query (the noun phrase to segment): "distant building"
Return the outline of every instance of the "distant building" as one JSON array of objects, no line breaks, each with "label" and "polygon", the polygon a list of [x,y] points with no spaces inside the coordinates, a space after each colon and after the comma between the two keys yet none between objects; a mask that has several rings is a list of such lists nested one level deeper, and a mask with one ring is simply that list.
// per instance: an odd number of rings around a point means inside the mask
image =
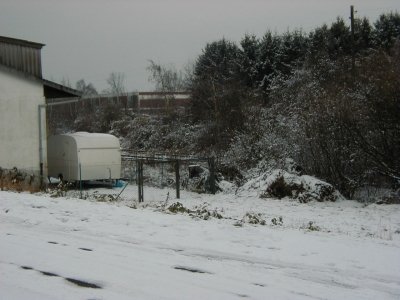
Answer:
[{"label": "distant building", "polygon": [[188,109],[191,101],[191,94],[187,92],[138,92],[138,102],[136,108],[137,111],[144,112],[148,112],[152,113],[157,112],[180,111],[184,111]]},{"label": "distant building", "polygon": [[35,174],[46,175],[47,166],[46,143],[47,138],[45,109],[46,99],[51,98],[78,97],[81,93],[72,89],[44,79],[42,77],[41,50],[44,44],[0,36],[0,168],[6,169],[17,168]]},{"label": "distant building", "polygon": [[82,105],[99,106],[107,104],[117,104],[126,109],[136,112],[153,114],[158,113],[162,114],[167,112],[178,111],[185,111],[189,108],[191,100],[191,94],[188,92],[133,92],[131,93],[125,93],[118,95],[104,94],[85,96],[79,104],[72,104],[75,110],[81,109]]}]

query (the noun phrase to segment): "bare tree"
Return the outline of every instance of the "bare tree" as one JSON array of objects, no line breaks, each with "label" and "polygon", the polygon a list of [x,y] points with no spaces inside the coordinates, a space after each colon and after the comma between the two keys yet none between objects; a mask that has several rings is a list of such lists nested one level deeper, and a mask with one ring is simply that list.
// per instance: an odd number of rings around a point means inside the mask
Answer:
[{"label": "bare tree", "polygon": [[177,71],[174,66],[169,66],[169,67],[158,64],[151,60],[148,61],[150,65],[146,68],[151,74],[148,80],[155,83],[156,90],[162,92],[172,92],[181,91],[186,89],[185,79],[185,75],[181,71]]},{"label": "bare tree", "polygon": [[60,84],[64,86],[72,88],[71,82],[70,81],[68,77],[63,77],[61,80]]},{"label": "bare tree", "polygon": [[107,80],[107,84],[109,85],[109,88],[105,90],[105,92],[114,94],[115,95],[120,95],[124,93],[125,93],[126,89],[125,88],[125,82],[126,78],[124,73],[116,72],[112,72],[109,76]]},{"label": "bare tree", "polygon": [[92,83],[88,83],[87,85],[84,79],[81,79],[76,82],[76,90],[81,91],[83,96],[89,96],[96,95],[98,94],[96,89],[95,88]]},{"label": "bare tree", "polygon": [[153,61],[149,60],[150,65],[146,68],[151,74],[148,80],[155,83],[156,90],[164,94],[165,106],[165,110],[169,113],[171,113],[171,102],[175,100],[175,92],[187,90],[187,81],[185,76],[182,71],[178,71],[172,66],[167,67],[157,64]]}]

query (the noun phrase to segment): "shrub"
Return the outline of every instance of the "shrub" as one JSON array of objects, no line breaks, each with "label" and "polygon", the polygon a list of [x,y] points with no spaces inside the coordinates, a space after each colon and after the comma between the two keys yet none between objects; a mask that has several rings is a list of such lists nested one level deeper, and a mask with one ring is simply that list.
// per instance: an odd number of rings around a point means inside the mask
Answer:
[{"label": "shrub", "polygon": [[283,217],[281,216],[279,216],[278,219],[274,217],[274,218],[271,219],[271,223],[276,226],[279,226],[277,225],[282,226],[283,224]]}]

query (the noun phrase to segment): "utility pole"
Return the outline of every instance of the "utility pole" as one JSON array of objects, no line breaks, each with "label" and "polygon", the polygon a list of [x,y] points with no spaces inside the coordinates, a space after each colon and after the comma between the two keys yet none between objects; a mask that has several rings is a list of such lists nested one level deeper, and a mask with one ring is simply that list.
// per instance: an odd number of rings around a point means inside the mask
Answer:
[{"label": "utility pole", "polygon": [[351,45],[352,63],[352,69],[353,79],[355,76],[355,46],[354,29],[354,7],[352,4],[350,7],[350,11],[351,29]]}]

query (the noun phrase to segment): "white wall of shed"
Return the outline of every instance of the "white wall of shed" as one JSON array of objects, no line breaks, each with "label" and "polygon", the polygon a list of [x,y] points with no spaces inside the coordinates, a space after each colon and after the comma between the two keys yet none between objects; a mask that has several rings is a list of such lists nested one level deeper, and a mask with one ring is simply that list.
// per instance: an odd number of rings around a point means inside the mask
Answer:
[{"label": "white wall of shed", "polygon": [[[33,79],[29,79],[17,73],[11,72],[0,67],[0,167],[8,169],[15,167],[38,174],[40,168],[39,145],[39,127],[38,108],[40,104],[45,104],[45,101],[42,83]],[[42,115],[42,140],[44,165],[43,168],[45,175],[47,170],[46,155],[46,121],[45,112],[43,108]]]},{"label": "white wall of shed", "polygon": [[[48,171],[50,176],[57,177],[60,173],[66,181],[86,180],[118,179],[121,178],[121,155],[119,139],[112,135],[99,133],[78,132],[51,136],[48,139]],[[82,166],[79,171],[79,164]]]},{"label": "white wall of shed", "polygon": [[78,151],[77,147],[76,142],[73,137],[64,134],[62,135],[57,135],[49,136],[47,143],[48,157],[47,155],[48,168],[48,172],[49,176],[53,177],[57,177],[61,174],[65,180],[79,180],[78,155]]}]

